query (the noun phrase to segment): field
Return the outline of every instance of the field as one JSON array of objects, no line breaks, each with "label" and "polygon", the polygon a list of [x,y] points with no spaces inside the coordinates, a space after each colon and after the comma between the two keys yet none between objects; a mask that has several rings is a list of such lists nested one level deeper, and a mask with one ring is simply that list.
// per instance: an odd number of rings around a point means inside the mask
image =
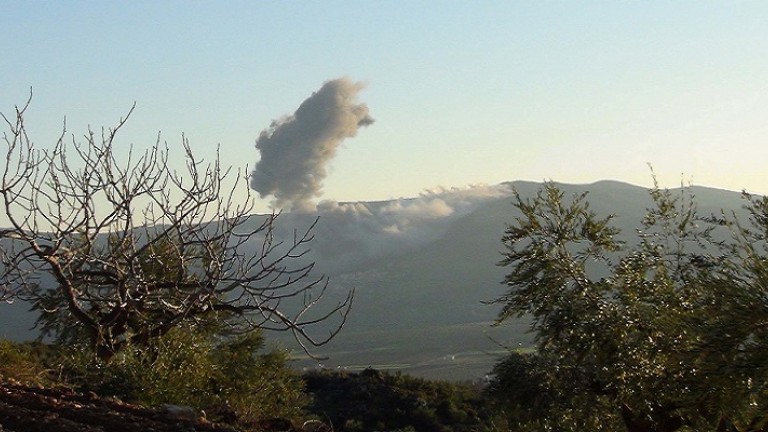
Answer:
[{"label": "field", "polygon": [[[369,367],[381,370],[398,371],[420,377],[457,381],[482,380],[489,373],[493,366],[508,350],[528,349],[532,338],[526,333],[528,322],[520,319],[494,328],[491,322],[481,322],[421,328],[417,330],[405,329],[388,329],[364,331],[344,331],[328,345],[312,353],[329,359],[317,361],[294,351],[295,367],[304,370],[323,368],[353,371],[359,371]],[[281,338],[276,340],[289,346],[285,339]]]}]

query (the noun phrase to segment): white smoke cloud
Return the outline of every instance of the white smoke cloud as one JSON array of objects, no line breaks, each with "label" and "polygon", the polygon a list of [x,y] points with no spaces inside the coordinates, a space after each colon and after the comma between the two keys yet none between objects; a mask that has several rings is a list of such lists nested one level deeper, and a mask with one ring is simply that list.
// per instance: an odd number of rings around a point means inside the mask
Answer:
[{"label": "white smoke cloud", "polygon": [[355,98],[364,85],[346,78],[340,78],[324,83],[320,89],[302,103],[293,115],[274,121],[270,127],[262,132],[256,142],[256,147],[262,156],[251,175],[251,187],[263,197],[273,195],[275,207],[302,211],[315,210],[311,199],[322,195],[322,183],[327,175],[326,165],[335,155],[338,147],[344,139],[354,137],[360,127],[369,126],[374,120],[368,115],[368,107],[364,104],[355,104]]},{"label": "white smoke cloud", "polygon": [[342,203],[329,200],[322,201],[316,206],[320,221],[316,228],[313,256],[323,270],[331,273],[344,271],[368,260],[385,257],[406,250],[424,246],[440,238],[449,228],[451,222],[472,212],[485,203],[511,195],[511,189],[505,185],[490,186],[484,185],[476,185],[463,188],[439,188],[426,191],[415,198],[402,198],[390,201]]},{"label": "white smoke cloud", "polygon": [[294,228],[309,225],[316,215],[321,219],[315,227],[311,253],[306,258],[315,260],[321,269],[329,273],[342,272],[368,260],[380,258],[428,244],[440,238],[449,227],[450,222],[473,211],[487,201],[509,195],[509,187],[479,185],[462,188],[440,188],[427,190],[418,197],[376,202],[341,203],[333,200],[325,200],[316,205],[312,200],[322,194],[322,183],[327,175],[327,165],[344,139],[354,137],[359,129],[373,123],[366,105],[354,102],[363,85],[345,77],[327,82],[315,93],[303,102],[293,115],[274,121],[270,128],[261,133],[255,145],[261,156],[251,176],[251,187],[263,197],[270,195],[274,197],[274,206],[291,211],[282,214],[284,232],[278,227],[277,238],[292,239]]}]

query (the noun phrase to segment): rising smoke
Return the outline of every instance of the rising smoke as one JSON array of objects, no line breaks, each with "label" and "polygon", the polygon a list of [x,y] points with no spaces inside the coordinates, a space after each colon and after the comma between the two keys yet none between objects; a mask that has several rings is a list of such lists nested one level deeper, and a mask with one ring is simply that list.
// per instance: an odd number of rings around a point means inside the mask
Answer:
[{"label": "rising smoke", "polygon": [[293,115],[276,121],[259,135],[256,146],[262,156],[251,175],[251,187],[263,197],[270,195],[274,198],[273,206],[288,211],[282,215],[283,223],[277,226],[275,237],[290,242],[295,228],[310,225],[317,216],[321,217],[313,232],[315,236],[311,253],[303,257],[317,262],[319,268],[328,273],[339,273],[353,269],[359,264],[427,245],[444,235],[451,222],[475,210],[485,203],[510,194],[509,188],[504,185],[494,186],[478,185],[462,188],[428,190],[415,198],[402,198],[388,201],[343,203],[325,199],[316,205],[312,200],[322,195],[322,183],[327,175],[327,166],[344,139],[354,137],[360,128],[373,123],[366,105],[356,103],[356,96],[364,86],[345,77],[327,82],[315,93],[304,101]]},{"label": "rising smoke", "polygon": [[322,183],[327,175],[326,165],[336,155],[336,150],[344,139],[354,137],[360,127],[369,126],[374,120],[369,116],[367,105],[354,103],[358,92],[364,88],[363,84],[344,77],[327,82],[316,92],[302,103],[293,115],[274,121],[268,129],[262,131],[256,142],[256,147],[262,156],[251,175],[251,187],[263,197],[273,195],[275,207],[296,211],[315,210],[311,199],[322,195]]},{"label": "rising smoke", "polygon": [[[502,184],[497,186],[475,185],[463,188],[438,188],[425,191],[417,197],[375,202],[339,202],[328,200],[321,201],[317,206],[317,212],[312,214],[291,213],[282,215],[285,223],[277,225],[285,228],[308,225],[314,217],[320,216],[320,220],[314,231],[315,237],[310,258],[316,261],[319,269],[330,274],[342,273],[356,268],[363,263],[425,246],[442,237],[450,227],[452,222],[488,203],[511,195],[510,186]],[[289,229],[277,233],[278,238],[290,239],[293,232]]]}]

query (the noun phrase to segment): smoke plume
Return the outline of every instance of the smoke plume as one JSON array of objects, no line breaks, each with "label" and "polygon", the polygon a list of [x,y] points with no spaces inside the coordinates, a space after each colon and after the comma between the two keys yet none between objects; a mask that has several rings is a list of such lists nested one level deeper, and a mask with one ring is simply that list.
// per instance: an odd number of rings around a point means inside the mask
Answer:
[{"label": "smoke plume", "polygon": [[[328,200],[321,201],[312,214],[296,213],[284,214],[284,223],[277,226],[292,227],[307,225],[314,217],[319,216],[320,220],[314,231],[315,237],[309,257],[316,262],[319,269],[328,274],[338,274],[356,268],[362,263],[425,246],[442,237],[452,222],[476,210],[487,203],[510,196],[511,191],[508,185],[489,186],[485,185],[474,185],[464,188],[438,188],[426,191],[417,197],[375,202],[339,202]],[[286,231],[277,233],[276,237],[289,239],[294,232],[287,228]]]},{"label": "smoke plume", "polygon": [[315,209],[310,200],[322,194],[322,183],[327,174],[326,166],[335,155],[338,147],[344,139],[354,137],[360,127],[371,125],[374,120],[369,116],[367,105],[354,103],[358,92],[364,88],[363,84],[344,77],[327,82],[316,92],[302,103],[293,115],[274,121],[269,128],[262,131],[256,142],[256,147],[262,156],[251,175],[251,187],[263,197],[273,195],[275,207],[296,210]]}]

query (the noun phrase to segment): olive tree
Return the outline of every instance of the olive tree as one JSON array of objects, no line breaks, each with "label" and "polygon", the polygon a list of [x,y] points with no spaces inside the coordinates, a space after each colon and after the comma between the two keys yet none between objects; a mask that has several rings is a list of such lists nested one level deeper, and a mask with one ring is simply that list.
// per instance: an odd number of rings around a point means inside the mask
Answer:
[{"label": "olive tree", "polygon": [[504,258],[499,265],[511,268],[504,281],[509,290],[494,301],[503,305],[498,321],[515,316],[530,316],[536,344],[535,361],[498,364],[494,389],[516,388],[520,372],[508,364],[533,365],[540,369],[530,373],[546,391],[539,396],[547,399],[530,402],[539,407],[529,424],[546,425],[552,430],[615,430],[642,431],[715,430],[719,431],[762,430],[766,427],[768,360],[768,200],[745,194],[745,206],[751,218],[745,225],[733,214],[699,215],[691,188],[681,188],[679,194],[656,187],[650,190],[652,203],[636,232],[636,238],[626,244],[618,240],[619,230],[612,225],[613,216],[598,216],[590,209],[586,193],[568,198],[554,183],[546,183],[535,197],[525,198],[516,193],[513,204],[519,213],[503,234]]},{"label": "olive tree", "polygon": [[[2,135],[6,148],[0,183],[0,201],[7,228],[2,230],[0,292],[3,300],[22,299],[32,302],[43,314],[43,327],[60,332],[75,326],[86,334],[94,351],[106,361],[127,344],[145,344],[181,324],[214,319],[242,333],[259,329],[291,332],[304,349],[325,344],[341,330],[351,306],[353,292],[326,302],[327,277],[313,275],[313,262],[306,260],[313,225],[284,242],[274,237],[274,227],[279,215],[253,216],[254,200],[247,186],[246,176],[215,161],[207,163],[195,157],[187,140],[182,136],[184,168],[180,173],[172,168],[171,159],[176,157],[159,139],[149,148],[140,152],[132,147],[122,159],[116,155],[116,138],[134,108],[112,128],[102,128],[100,134],[89,129],[83,139],[67,138],[66,124],[57,142],[48,148],[35,146],[24,124],[29,100],[11,116],[2,115],[8,130]],[[312,326],[324,322],[332,325],[319,336],[310,332]]]}]

